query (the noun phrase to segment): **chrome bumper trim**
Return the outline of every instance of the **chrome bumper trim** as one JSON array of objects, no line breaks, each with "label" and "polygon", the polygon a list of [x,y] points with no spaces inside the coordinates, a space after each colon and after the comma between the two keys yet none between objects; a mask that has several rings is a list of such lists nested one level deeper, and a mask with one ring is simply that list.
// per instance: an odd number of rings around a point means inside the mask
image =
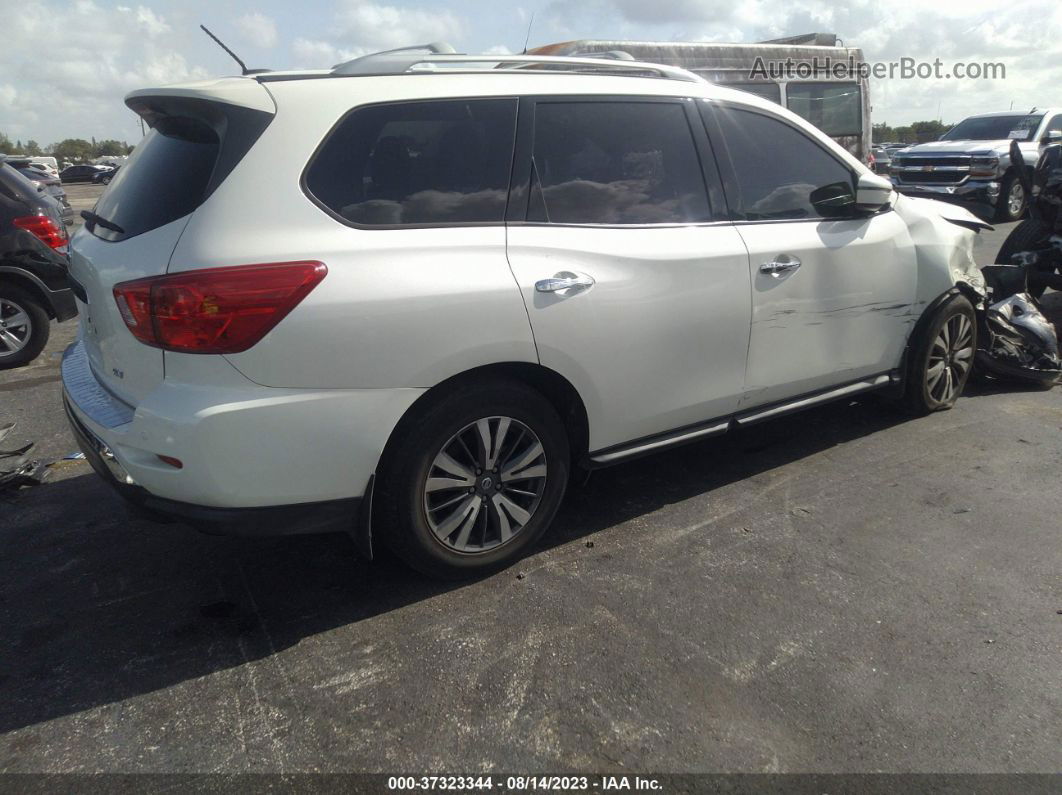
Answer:
[{"label": "chrome bumper trim", "polygon": [[78,340],[64,351],[61,369],[63,386],[72,403],[95,423],[108,428],[113,428],[131,422],[135,412],[135,408],[118,399],[101,385],[92,371],[83,340]]}]

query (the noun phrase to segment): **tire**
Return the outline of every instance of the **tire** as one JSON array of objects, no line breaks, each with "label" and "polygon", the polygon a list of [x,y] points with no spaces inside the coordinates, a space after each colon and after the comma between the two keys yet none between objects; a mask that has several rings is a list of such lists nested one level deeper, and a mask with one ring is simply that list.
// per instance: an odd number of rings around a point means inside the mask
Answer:
[{"label": "tire", "polygon": [[[538,393],[514,380],[462,385],[443,393],[402,420],[390,441],[379,469],[374,498],[374,533],[400,558],[418,571],[443,579],[459,579],[483,575],[510,565],[529,551],[548,528],[564,496],[570,469],[569,443],[563,425],[552,405]],[[481,440],[484,425],[496,460]],[[540,445],[541,454],[535,454],[535,441]]]},{"label": "tire", "polygon": [[108,185],[111,181],[111,177],[107,176],[100,179],[99,182],[104,185]]},{"label": "tire", "polygon": [[[1002,264],[1011,264],[1011,258],[1015,253],[1029,250],[1035,247],[1037,243],[1046,239],[1050,233],[1041,223],[1031,217],[1020,223],[1012,230],[1002,245],[996,257],[996,262]],[[1046,289],[1046,284],[1042,283],[1036,270],[1030,269],[1029,274],[1028,292],[1037,298],[1041,297]]]},{"label": "tire", "polygon": [[23,365],[35,359],[45,347],[50,335],[50,317],[46,311],[33,296],[18,288],[0,284],[0,369],[6,369]]},{"label": "tire", "polygon": [[[996,220],[1000,222],[1010,222],[1019,220],[1024,215],[1028,202],[1028,197],[1024,195],[1024,190],[1019,179],[1015,173],[1011,173],[1003,182],[999,200],[996,209]],[[1012,193],[1021,193],[1020,202],[1012,203]]]},{"label": "tire", "polygon": [[962,295],[954,295],[939,308],[910,352],[905,381],[904,403],[909,411],[918,416],[949,409],[953,406],[964,389],[974,363],[977,341],[976,315],[970,301]]}]

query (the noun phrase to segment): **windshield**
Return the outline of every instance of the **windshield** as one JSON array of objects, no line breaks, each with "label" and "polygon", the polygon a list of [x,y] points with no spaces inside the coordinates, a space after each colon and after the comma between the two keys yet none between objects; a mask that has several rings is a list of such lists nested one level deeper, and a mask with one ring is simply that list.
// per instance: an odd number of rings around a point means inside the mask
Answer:
[{"label": "windshield", "polygon": [[862,134],[862,103],[860,85],[853,83],[811,83],[789,82],[786,91],[788,108],[811,123],[830,136],[857,135]]},{"label": "windshield", "polygon": [[942,136],[940,140],[991,140],[1014,139],[1020,141],[1030,141],[1043,118],[1043,114],[1017,114],[1015,115],[977,117],[965,119]]}]

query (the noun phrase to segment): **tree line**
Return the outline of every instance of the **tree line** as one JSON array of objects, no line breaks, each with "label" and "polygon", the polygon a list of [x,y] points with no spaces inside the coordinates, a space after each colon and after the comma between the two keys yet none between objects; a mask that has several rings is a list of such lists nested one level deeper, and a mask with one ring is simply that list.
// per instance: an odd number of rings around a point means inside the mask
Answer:
[{"label": "tree line", "polygon": [[937,140],[940,136],[954,125],[935,120],[931,121],[918,121],[905,126],[893,127],[884,122],[872,125],[872,142],[877,143],[894,142],[914,144]]},{"label": "tree line", "polygon": [[53,156],[60,162],[82,163],[101,157],[110,157],[128,155],[134,147],[123,140],[106,139],[98,141],[94,138],[87,140],[76,138],[66,139],[43,148],[36,140],[28,140],[24,143],[20,140],[13,141],[0,131],[0,153],[12,155],[39,156],[45,155]]}]

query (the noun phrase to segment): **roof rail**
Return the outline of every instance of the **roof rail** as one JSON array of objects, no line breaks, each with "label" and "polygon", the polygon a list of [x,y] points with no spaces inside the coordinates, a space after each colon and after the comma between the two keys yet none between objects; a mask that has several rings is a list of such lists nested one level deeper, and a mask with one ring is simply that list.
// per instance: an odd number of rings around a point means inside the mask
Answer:
[{"label": "roof rail", "polygon": [[[570,72],[620,74],[625,72],[637,77],[649,73],[661,78],[701,83],[706,80],[682,68],[625,59],[621,56],[601,57],[574,57],[523,55],[470,55],[450,53],[415,54],[404,48],[365,56],[336,65],[332,70],[332,75],[359,76],[399,75],[415,71],[422,74],[443,66],[439,71],[450,73],[461,71],[490,71],[494,69],[516,70],[532,67],[555,67],[555,71]],[[461,69],[462,64],[472,68]],[[426,49],[422,46],[414,49]]]}]

